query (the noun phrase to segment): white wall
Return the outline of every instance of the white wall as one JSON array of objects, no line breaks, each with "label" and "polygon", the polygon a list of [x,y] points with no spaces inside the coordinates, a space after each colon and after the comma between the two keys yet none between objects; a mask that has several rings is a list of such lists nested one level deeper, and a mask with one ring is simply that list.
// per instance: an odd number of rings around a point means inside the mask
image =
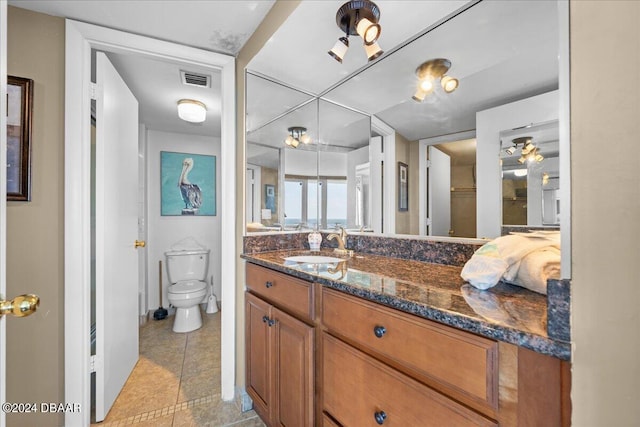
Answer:
[{"label": "white wall", "polygon": [[[220,149],[220,138],[189,135],[147,130],[147,171],[148,229],[147,247],[148,255],[148,306],[151,311],[159,306],[158,287],[158,261],[163,260],[163,306],[168,307],[167,292],[168,283],[164,253],[173,244],[188,236],[194,237],[197,241],[211,250],[208,280],[213,276],[215,294],[220,301],[221,295],[221,276],[220,271],[221,247],[220,194],[221,190],[220,173],[221,168]],[[216,156],[216,216],[186,217],[160,215],[160,151],[180,152]]]},{"label": "white wall", "polygon": [[289,175],[312,176],[316,176],[318,160],[316,151],[284,149],[285,174]]},{"label": "white wall", "polygon": [[499,158],[500,148],[499,132],[531,124],[559,119],[559,101],[558,90],[479,112],[476,114],[477,168],[477,238],[494,238],[500,236],[502,220],[501,186],[495,184],[501,182],[501,170]]}]

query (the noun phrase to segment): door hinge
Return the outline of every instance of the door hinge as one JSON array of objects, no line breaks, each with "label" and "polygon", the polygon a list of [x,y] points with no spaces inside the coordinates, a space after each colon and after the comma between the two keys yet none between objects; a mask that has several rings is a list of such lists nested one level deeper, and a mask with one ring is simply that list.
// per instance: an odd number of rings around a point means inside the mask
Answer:
[{"label": "door hinge", "polygon": [[427,226],[431,226],[432,224],[432,220],[429,218],[426,219],[426,224]]},{"label": "door hinge", "polygon": [[90,96],[91,99],[93,100],[97,100],[98,98],[98,87],[96,83],[91,82],[89,86]]},{"label": "door hinge", "polygon": [[429,160],[426,161],[426,166],[427,168],[431,167],[431,163],[433,163]]}]

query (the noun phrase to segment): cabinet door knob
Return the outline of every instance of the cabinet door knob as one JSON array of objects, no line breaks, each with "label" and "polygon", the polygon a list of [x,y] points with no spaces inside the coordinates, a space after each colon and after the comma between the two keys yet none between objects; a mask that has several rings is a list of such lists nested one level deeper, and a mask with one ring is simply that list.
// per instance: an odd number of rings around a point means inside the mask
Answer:
[{"label": "cabinet door knob", "polygon": [[382,338],[386,333],[386,328],[383,326],[375,326],[373,330],[376,337],[378,338]]},{"label": "cabinet door knob", "polygon": [[269,281],[265,282],[266,289],[267,288],[271,288],[273,286],[273,282]]},{"label": "cabinet door knob", "polygon": [[374,418],[377,424],[382,425],[386,419],[387,418],[387,414],[383,411],[379,411],[374,413]]},{"label": "cabinet door knob", "polygon": [[262,319],[263,323],[267,323],[269,320],[268,316],[264,315]]},{"label": "cabinet door knob", "polygon": [[269,318],[267,323],[269,327],[273,326],[276,322],[274,321],[276,320],[270,319]]}]

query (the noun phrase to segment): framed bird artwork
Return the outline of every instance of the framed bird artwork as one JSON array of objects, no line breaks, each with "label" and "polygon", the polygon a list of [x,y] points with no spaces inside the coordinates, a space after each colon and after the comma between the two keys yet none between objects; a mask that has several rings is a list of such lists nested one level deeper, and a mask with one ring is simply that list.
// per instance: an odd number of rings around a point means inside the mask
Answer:
[{"label": "framed bird artwork", "polygon": [[161,216],[216,216],[216,157],[207,155],[161,151]]}]

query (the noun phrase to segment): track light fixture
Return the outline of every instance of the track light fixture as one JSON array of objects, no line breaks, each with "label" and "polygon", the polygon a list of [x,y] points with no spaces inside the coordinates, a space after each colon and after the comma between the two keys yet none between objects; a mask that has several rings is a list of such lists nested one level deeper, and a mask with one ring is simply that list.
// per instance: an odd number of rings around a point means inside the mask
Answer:
[{"label": "track light fixture", "polygon": [[513,155],[517,149],[519,145],[522,145],[520,158],[518,158],[518,163],[523,164],[526,162],[541,162],[545,158],[538,152],[538,148],[532,143],[532,137],[528,136],[524,137],[516,138],[512,140],[514,146],[506,148],[505,151],[508,155]]},{"label": "track light fixture", "polygon": [[427,60],[417,68],[415,72],[418,79],[418,86],[416,91],[412,98],[418,102],[422,102],[435,88],[435,81],[440,78],[440,84],[445,92],[450,93],[456,90],[459,85],[459,81],[452,77],[444,74],[451,68],[451,63],[448,59],[440,58]]},{"label": "track light fixture", "polygon": [[338,10],[336,14],[336,25],[345,33],[345,37],[340,37],[328,54],[341,63],[349,47],[349,35],[357,35],[361,37],[364,43],[364,47],[369,61],[373,60],[380,56],[383,52],[377,42],[381,32],[381,27],[378,23],[380,16],[380,10],[376,4],[367,0],[352,0],[342,5]]},{"label": "track light fixture", "polygon": [[289,127],[288,130],[289,135],[287,137],[284,141],[286,145],[294,148],[298,147],[300,143],[307,144],[311,143],[311,137],[306,133],[307,129],[304,127],[300,127],[296,126],[294,127]]}]

